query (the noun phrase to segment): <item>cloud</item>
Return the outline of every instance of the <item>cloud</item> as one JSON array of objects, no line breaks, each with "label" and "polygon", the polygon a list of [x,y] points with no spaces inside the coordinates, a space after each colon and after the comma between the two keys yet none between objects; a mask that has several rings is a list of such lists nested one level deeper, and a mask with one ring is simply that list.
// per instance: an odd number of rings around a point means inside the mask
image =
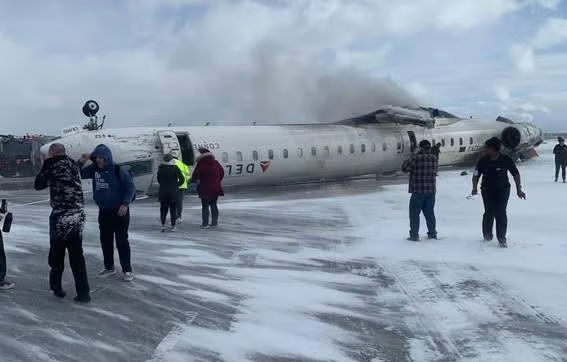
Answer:
[{"label": "cloud", "polygon": [[[505,61],[493,56],[496,50],[509,48],[509,40],[497,36],[515,28],[506,18],[509,14],[522,12],[528,4],[555,10],[556,1],[474,0],[409,0],[402,2],[379,0],[277,1],[227,0],[210,1],[184,0],[104,0],[88,6],[65,0],[46,2],[31,0],[25,6],[7,2],[0,4],[0,128],[22,133],[31,129],[52,134],[65,125],[84,122],[80,109],[84,101],[91,98],[100,101],[102,113],[110,115],[106,126],[165,125],[173,120],[176,124],[199,124],[210,120],[214,124],[262,122],[302,122],[331,121],[369,111],[387,103],[410,105],[425,102],[439,102],[439,106],[470,113],[479,98],[495,97],[492,84],[506,84],[516,94],[513,83],[502,81],[511,71],[502,67]],[[534,73],[536,56],[529,45],[518,45],[511,53],[518,67],[527,74]],[[485,111],[494,113],[499,109],[494,106]],[[539,104],[529,99],[520,99],[525,103]],[[521,21],[532,19],[525,13]]]},{"label": "cloud", "polygon": [[502,85],[497,85],[495,88],[495,92],[497,99],[501,101],[501,102],[505,102],[509,100],[510,100],[511,97],[510,90],[506,87]]},{"label": "cloud", "polygon": [[517,70],[523,73],[530,73],[534,71],[536,66],[535,61],[534,52],[531,46],[525,45],[516,44],[511,47],[510,53],[515,66]]},{"label": "cloud", "polygon": [[532,41],[534,48],[539,49],[546,49],[559,44],[564,43],[567,39],[567,19],[559,18],[549,18],[539,29],[535,35]]}]

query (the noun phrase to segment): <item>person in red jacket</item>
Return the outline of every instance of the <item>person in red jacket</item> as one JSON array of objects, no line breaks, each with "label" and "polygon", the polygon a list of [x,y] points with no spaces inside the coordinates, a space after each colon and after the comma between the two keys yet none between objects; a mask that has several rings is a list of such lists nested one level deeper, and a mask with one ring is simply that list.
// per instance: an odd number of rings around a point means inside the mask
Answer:
[{"label": "person in red jacket", "polygon": [[197,190],[202,203],[202,228],[209,228],[209,208],[212,218],[210,226],[214,227],[218,225],[218,221],[219,213],[217,203],[219,196],[224,196],[222,185],[222,181],[224,177],[224,170],[221,164],[217,161],[212,153],[208,149],[200,148],[199,151],[201,155],[198,157],[196,166],[191,177],[191,183],[198,183]]}]

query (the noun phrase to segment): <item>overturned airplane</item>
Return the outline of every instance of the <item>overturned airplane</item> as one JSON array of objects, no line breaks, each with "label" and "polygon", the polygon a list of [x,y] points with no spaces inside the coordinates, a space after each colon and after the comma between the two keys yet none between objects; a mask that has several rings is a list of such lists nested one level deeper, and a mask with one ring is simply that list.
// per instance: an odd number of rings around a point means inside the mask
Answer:
[{"label": "overturned airplane", "polygon": [[[225,168],[225,186],[262,185],[274,185],[342,179],[366,175],[378,175],[399,170],[403,160],[416,149],[420,140],[426,139],[441,144],[440,166],[463,165],[471,164],[477,160],[487,139],[496,136],[502,140],[505,152],[516,158],[526,159],[536,156],[535,148],[543,142],[542,131],[532,123],[516,123],[502,117],[492,121],[462,119],[440,109],[422,107],[414,109],[386,105],[374,112],[332,123],[236,126],[141,127],[85,130],[77,126],[62,130],[63,136],[55,141],[65,145],[71,157],[78,158],[84,153],[90,152],[99,144],[103,143],[111,149],[116,163],[127,166],[134,178],[138,191],[149,193],[156,185],[156,172],[164,154],[170,153],[177,156],[190,166],[195,164],[197,150],[202,147],[213,153]],[[50,144],[43,146],[41,152],[45,155]]]}]

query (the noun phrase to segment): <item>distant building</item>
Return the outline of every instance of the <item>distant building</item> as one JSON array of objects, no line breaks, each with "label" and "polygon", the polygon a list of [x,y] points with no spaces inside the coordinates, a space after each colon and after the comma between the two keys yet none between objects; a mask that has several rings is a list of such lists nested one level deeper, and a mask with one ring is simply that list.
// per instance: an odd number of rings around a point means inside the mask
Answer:
[{"label": "distant building", "polygon": [[27,177],[34,176],[39,170],[41,163],[39,152],[41,146],[57,137],[38,135],[33,135],[27,134],[26,136],[0,135],[0,176],[5,177]]}]

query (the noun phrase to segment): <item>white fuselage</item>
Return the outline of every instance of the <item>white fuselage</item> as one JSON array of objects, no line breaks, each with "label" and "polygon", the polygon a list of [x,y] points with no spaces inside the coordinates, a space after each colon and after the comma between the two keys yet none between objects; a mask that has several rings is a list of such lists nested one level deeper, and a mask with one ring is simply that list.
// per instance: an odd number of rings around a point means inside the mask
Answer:
[{"label": "white fuselage", "polygon": [[[64,144],[70,157],[77,159],[84,153],[89,153],[99,144],[103,143],[111,149],[115,162],[129,167],[134,176],[137,189],[146,192],[156,185],[155,175],[164,153],[173,153],[193,167],[198,148],[204,147],[212,152],[225,169],[224,186],[257,185],[272,185],[345,178],[371,174],[380,174],[399,170],[401,163],[411,151],[412,145],[411,133],[415,134],[415,141],[427,140],[443,143],[440,158],[440,166],[462,163],[477,157],[487,139],[501,134],[503,129],[511,125],[502,122],[462,121],[448,121],[444,123],[442,119],[434,129],[410,125],[382,124],[370,124],[353,126],[333,124],[254,126],[229,126],[129,128],[83,131],[66,136],[54,141]],[[49,144],[41,149],[45,153]]]}]

